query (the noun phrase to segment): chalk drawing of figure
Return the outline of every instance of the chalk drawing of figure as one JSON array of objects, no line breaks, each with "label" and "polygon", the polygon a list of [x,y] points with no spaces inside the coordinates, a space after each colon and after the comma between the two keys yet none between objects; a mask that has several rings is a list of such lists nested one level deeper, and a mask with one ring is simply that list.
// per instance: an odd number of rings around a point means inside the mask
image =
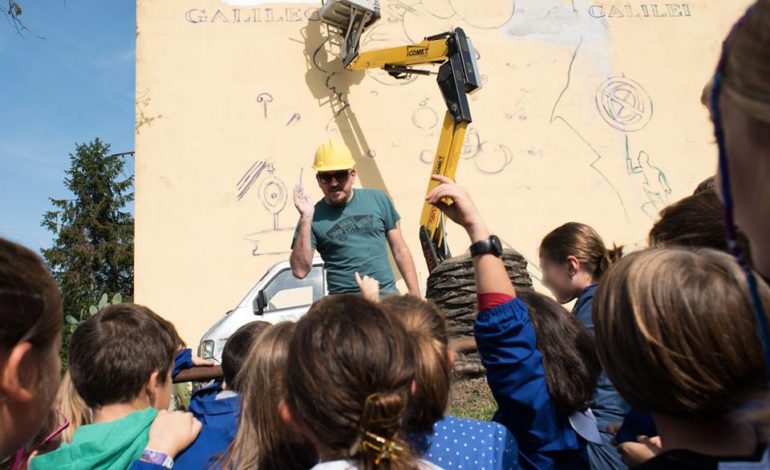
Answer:
[{"label": "chalk drawing of figure", "polygon": [[647,201],[642,204],[641,208],[645,214],[651,218],[655,218],[660,210],[667,206],[669,201],[669,195],[673,192],[664,171],[650,162],[650,156],[644,151],[640,151],[635,160],[627,156],[627,162],[629,174],[634,175],[640,175],[642,178],[642,187],[646,197]]}]

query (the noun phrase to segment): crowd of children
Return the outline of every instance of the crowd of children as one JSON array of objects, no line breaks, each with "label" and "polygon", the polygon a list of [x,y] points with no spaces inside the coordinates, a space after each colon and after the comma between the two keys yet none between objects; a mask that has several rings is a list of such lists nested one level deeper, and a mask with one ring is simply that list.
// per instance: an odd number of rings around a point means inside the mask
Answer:
[{"label": "crowd of children", "polygon": [[[173,325],[148,308],[133,303],[108,306],[82,323],[70,337],[68,371],[61,376],[62,303],[56,283],[38,255],[18,244],[0,238],[0,458],[4,469],[389,469],[612,469],[616,468],[675,469],[770,468],[767,434],[770,417],[768,391],[770,289],[765,282],[770,274],[770,26],[770,0],[759,0],[734,27],[704,98],[714,124],[719,160],[716,178],[699,186],[696,193],[664,209],[649,235],[650,248],[625,255],[620,248],[608,249],[596,230],[578,222],[562,225],[545,236],[538,250],[545,283],[556,300],[533,291],[516,290],[468,191],[445,177],[433,176],[439,184],[426,199],[464,229],[475,249],[473,260],[479,306],[473,334],[498,409],[490,423],[447,415],[455,354],[450,347],[445,316],[436,304],[410,296],[380,297],[376,278],[354,275],[363,295],[333,295],[318,301],[297,323],[249,323],[230,336],[222,355],[223,380],[193,393],[187,412],[169,411],[173,377],[181,368],[203,364],[186,350]],[[576,300],[572,313],[559,305]]]}]

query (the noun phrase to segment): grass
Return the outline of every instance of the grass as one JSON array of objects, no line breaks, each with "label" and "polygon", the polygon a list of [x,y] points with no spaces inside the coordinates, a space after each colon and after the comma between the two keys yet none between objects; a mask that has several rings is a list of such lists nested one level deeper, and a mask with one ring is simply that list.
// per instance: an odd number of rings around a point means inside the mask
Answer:
[{"label": "grass", "polygon": [[493,397],[484,376],[479,378],[461,379],[456,379],[452,386],[448,414],[459,417],[475,419],[489,422],[497,409],[497,405]]}]

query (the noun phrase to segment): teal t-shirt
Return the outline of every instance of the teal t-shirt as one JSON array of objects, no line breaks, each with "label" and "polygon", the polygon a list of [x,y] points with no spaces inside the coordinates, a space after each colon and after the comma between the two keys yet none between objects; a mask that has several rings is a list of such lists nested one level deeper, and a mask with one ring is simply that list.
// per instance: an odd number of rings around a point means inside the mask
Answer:
[{"label": "teal t-shirt", "polygon": [[[400,217],[389,198],[382,191],[370,189],[354,189],[353,197],[345,206],[334,206],[327,203],[323,199],[316,204],[312,225],[311,240],[313,248],[317,250],[324,261],[327,272],[327,282],[329,293],[335,294],[360,292],[354,278],[355,271],[379,280],[381,293],[393,293],[397,292],[387,253],[387,232],[395,228]],[[292,244],[292,249],[298,235],[298,226]]]},{"label": "teal t-shirt", "polygon": [[29,470],[125,470],[136,460],[140,458],[148,441],[150,428],[159,411],[153,408],[146,408],[145,410],[134,412],[119,420],[82,426],[73,434],[72,442],[63,444],[57,450],[32,458]]}]

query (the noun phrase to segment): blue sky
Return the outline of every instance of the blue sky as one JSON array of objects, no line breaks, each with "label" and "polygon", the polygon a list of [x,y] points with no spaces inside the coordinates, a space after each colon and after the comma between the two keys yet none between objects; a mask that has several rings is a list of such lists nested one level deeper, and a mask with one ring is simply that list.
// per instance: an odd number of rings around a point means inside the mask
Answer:
[{"label": "blue sky", "polygon": [[[36,250],[52,245],[52,235],[39,226],[43,213],[51,208],[48,197],[66,198],[68,194],[63,185],[64,172],[69,166],[69,153],[74,152],[75,143],[83,143],[98,137],[111,144],[113,153],[132,151],[134,147],[135,13],[135,2],[126,0],[18,0],[24,9],[21,19],[32,32],[20,35],[0,15],[0,236],[12,239]],[[128,159],[126,175],[133,173],[133,159]]]}]

